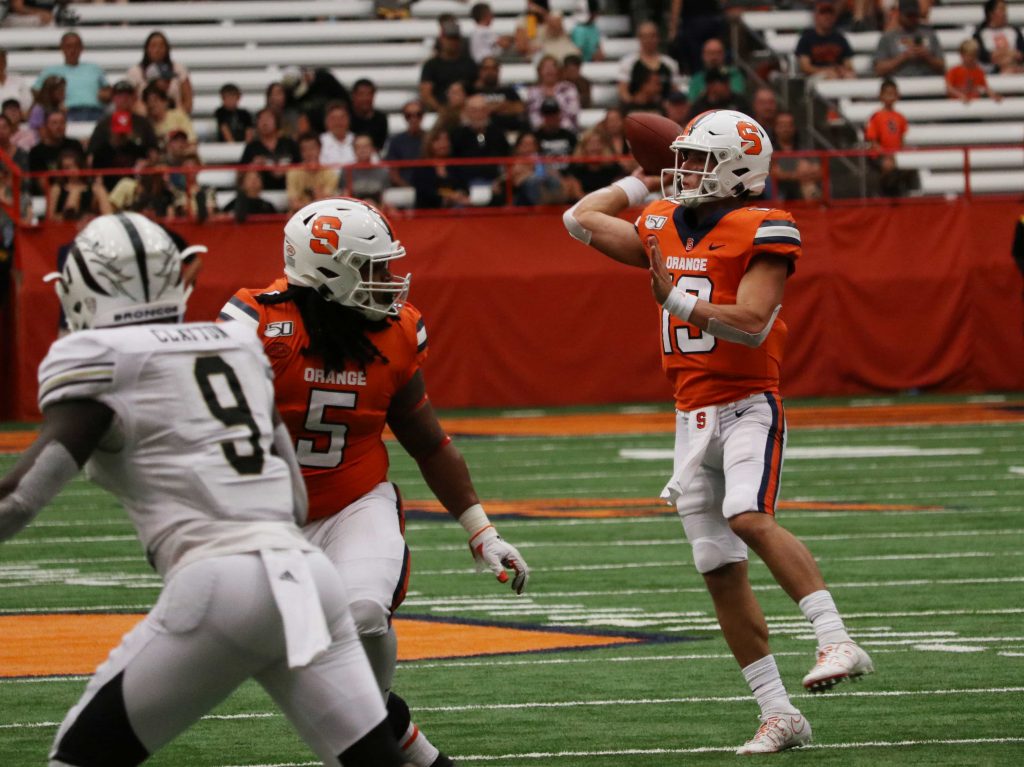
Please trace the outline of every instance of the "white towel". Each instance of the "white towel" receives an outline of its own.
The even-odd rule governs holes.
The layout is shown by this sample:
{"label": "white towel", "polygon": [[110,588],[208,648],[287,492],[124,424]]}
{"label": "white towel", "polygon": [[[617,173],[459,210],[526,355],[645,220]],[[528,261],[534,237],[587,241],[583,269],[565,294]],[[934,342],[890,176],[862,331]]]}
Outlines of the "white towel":
{"label": "white towel", "polygon": [[331,639],[315,582],[303,551],[295,549],[286,550],[261,550],[260,554],[267,572],[272,591],[282,620],[285,636],[289,668],[296,668],[308,665],[329,647]]}
{"label": "white towel", "polygon": [[689,412],[687,424],[689,449],[682,462],[660,494],[661,498],[676,506],[678,501],[685,493],[693,479],[696,471],[702,462],[713,437],[718,431],[718,406],[711,406]]}

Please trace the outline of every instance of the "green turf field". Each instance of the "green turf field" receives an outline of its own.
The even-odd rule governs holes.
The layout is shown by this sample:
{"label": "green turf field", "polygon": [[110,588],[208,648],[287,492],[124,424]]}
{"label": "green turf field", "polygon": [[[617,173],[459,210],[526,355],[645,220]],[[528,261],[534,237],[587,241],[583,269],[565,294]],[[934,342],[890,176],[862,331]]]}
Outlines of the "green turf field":
{"label": "green turf field", "polygon": [[[435,514],[416,513],[416,500],[430,497],[410,460],[393,450],[393,474],[413,510],[406,532],[415,561],[410,593],[400,615],[644,637],[645,643],[599,649],[410,661],[400,664],[394,686],[411,703],[421,729],[462,765],[588,767],[736,764],[733,750],[755,732],[757,708],[722,639],[676,518],[668,513],[628,518],[571,516],[582,499],[623,499],[625,509],[650,509],[669,472],[670,433],[547,437],[467,436],[459,440],[484,499],[511,502],[544,498],[554,518],[491,515],[505,538],[518,546],[534,570],[527,594],[517,598],[489,576],[474,574],[461,527]],[[1009,422],[791,429],[779,518],[814,551],[852,633],[872,655],[879,673],[815,698],[801,693],[799,681],[813,661],[814,633],[757,560],[750,570],[773,632],[773,647],[786,684],[815,729],[813,747],[764,758],[789,764],[876,765],[1024,765],[1024,422],[1020,395],[990,402]],[[145,564],[126,518],[109,496],[79,479],[20,537],[0,547],[0,616],[31,612],[144,610],[158,594],[159,581]],[[250,683],[149,763],[162,766],[311,765],[316,763],[260,689]],[[84,677],[0,678],[0,766],[41,765],[57,724],[84,687]],[[0,470],[11,466],[14,456],[0,456]]]}

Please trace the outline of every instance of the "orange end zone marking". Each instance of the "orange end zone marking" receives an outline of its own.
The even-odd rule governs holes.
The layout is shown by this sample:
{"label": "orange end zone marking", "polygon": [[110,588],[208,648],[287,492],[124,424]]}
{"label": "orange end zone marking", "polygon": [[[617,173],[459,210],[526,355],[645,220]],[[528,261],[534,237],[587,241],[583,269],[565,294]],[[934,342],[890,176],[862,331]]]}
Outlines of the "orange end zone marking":
{"label": "orange end zone marking", "polygon": [[[524,517],[551,518],[592,518],[674,516],[676,512],[666,504],[646,498],[600,498],[588,499],[575,498],[571,499],[539,499],[510,501],[494,500],[484,501],[488,515],[514,515]],[[917,511],[936,510],[944,507],[931,505],[889,504],[819,501],[781,501],[778,505],[779,509],[823,511],[895,511],[908,510]],[[448,516],[447,512],[436,499],[418,500],[404,499],[405,512],[420,512]]]}
{"label": "orange end zone marking", "polygon": [[[0,616],[0,677],[75,675],[91,674],[120,641],[122,636],[143,618],[144,614],[40,614],[42,615]],[[608,636],[451,622],[396,618],[394,623],[399,639],[399,660],[405,661],[610,646],[643,642],[642,637]]]}
{"label": "orange end zone marking", "polygon": [[38,433],[36,430],[23,430],[21,431],[0,431],[0,453],[19,453],[28,448],[30,444],[34,441]]}

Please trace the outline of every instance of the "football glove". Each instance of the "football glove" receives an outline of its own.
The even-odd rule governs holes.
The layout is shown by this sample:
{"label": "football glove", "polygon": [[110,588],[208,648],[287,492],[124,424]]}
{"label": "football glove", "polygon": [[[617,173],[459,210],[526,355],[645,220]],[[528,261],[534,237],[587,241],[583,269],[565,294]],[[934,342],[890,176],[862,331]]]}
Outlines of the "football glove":
{"label": "football glove", "polygon": [[458,519],[470,535],[468,545],[477,565],[478,573],[489,569],[501,583],[509,583],[509,575],[506,569],[513,571],[514,575],[511,582],[511,588],[518,594],[523,593],[529,578],[529,567],[517,549],[502,539],[488,519],[481,506],[477,504],[465,511]]}

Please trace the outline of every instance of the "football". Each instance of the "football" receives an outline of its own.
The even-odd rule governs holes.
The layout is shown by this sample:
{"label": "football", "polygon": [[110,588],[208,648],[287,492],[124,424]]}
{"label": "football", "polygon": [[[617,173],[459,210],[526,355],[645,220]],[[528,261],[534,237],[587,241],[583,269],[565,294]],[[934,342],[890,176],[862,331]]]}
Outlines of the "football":
{"label": "football", "polygon": [[676,154],[668,147],[683,132],[682,127],[675,122],[661,115],[641,112],[632,114],[626,117],[624,123],[625,136],[633,156],[648,175],[660,175],[662,169],[674,167]]}

